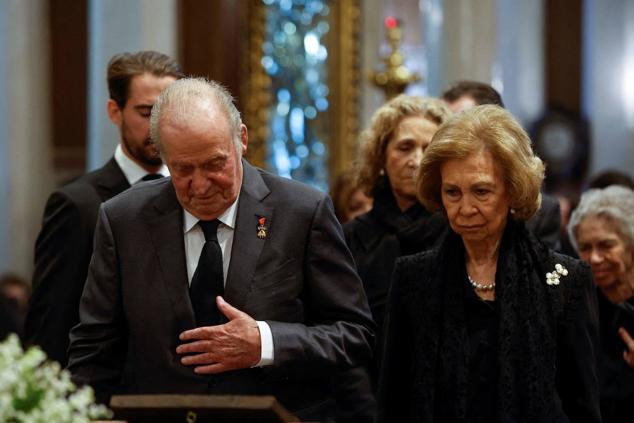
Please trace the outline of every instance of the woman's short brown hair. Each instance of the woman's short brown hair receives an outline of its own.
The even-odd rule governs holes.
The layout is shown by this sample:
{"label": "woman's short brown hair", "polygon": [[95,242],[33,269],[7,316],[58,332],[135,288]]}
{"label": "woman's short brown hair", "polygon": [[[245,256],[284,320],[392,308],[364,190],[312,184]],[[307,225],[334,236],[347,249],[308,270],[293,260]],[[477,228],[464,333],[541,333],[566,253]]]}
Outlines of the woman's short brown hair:
{"label": "woman's short brown hair", "polygon": [[443,209],[441,195],[441,165],[449,160],[461,160],[483,149],[491,154],[495,163],[501,170],[514,212],[511,216],[518,220],[527,220],[537,212],[541,203],[540,189],[544,178],[545,167],[541,159],[534,155],[529,136],[511,114],[500,107],[492,105],[481,105],[465,111],[456,115],[444,124],[435,134],[423,157],[417,180],[417,191],[419,200],[430,212]]}
{"label": "woman's short brown hair", "polygon": [[361,133],[361,152],[358,181],[359,186],[366,194],[371,195],[379,177],[381,171],[385,165],[386,148],[401,120],[411,116],[421,116],[436,124],[440,125],[449,118],[451,113],[447,106],[440,99],[400,95],[381,106],[374,114],[371,120],[370,128]]}

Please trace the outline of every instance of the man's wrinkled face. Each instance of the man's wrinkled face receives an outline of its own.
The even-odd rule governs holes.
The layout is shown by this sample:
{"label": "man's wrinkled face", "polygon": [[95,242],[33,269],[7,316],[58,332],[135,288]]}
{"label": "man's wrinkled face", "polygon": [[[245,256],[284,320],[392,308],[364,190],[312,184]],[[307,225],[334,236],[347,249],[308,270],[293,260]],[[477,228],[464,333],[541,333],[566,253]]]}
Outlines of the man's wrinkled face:
{"label": "man's wrinkled face", "polygon": [[199,104],[197,108],[203,107],[204,110],[194,110],[191,115],[183,120],[171,120],[166,114],[159,125],[160,140],[163,156],[170,172],[178,200],[182,207],[201,220],[210,220],[218,217],[233,204],[240,192],[242,181],[242,171],[241,154],[246,151],[247,141],[247,131],[245,126],[241,125],[241,152],[237,151],[232,132],[227,117],[216,107],[207,103],[203,106]]}

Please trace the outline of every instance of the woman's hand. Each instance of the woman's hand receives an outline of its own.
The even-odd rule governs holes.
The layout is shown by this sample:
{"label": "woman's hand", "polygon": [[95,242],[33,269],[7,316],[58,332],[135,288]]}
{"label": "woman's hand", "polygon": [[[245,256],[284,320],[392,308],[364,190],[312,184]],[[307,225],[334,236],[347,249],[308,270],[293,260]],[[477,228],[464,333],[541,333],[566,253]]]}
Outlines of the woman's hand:
{"label": "woman's hand", "polygon": [[628,332],[621,326],[618,331],[619,335],[626,345],[627,349],[623,353],[623,357],[625,361],[630,367],[634,369],[634,340]]}

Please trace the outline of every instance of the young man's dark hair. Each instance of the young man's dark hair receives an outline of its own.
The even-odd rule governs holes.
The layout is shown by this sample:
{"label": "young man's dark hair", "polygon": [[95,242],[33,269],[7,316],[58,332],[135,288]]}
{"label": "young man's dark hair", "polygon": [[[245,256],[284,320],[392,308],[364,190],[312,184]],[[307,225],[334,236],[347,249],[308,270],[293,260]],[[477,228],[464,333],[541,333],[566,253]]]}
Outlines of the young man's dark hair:
{"label": "young man's dark hair", "polygon": [[602,189],[612,185],[621,185],[634,190],[634,180],[627,174],[623,172],[616,170],[606,170],[592,177],[588,183],[588,189],[595,189],[597,188]]}
{"label": "young man's dark hair", "polygon": [[135,53],[124,53],[115,55],[108,64],[107,73],[107,79],[109,94],[110,98],[116,102],[120,109],[124,109],[128,96],[128,92],[131,80],[134,76],[148,73],[158,77],[172,76],[177,79],[181,79],[184,75],[178,63],[170,57],[164,54],[154,51],[142,51]]}
{"label": "young man's dark hair", "polygon": [[461,81],[458,81],[442,94],[442,99],[449,103],[451,103],[465,96],[471,97],[475,101],[476,105],[493,104],[504,108],[504,104],[500,95],[493,87],[488,84],[476,81],[465,80]]}

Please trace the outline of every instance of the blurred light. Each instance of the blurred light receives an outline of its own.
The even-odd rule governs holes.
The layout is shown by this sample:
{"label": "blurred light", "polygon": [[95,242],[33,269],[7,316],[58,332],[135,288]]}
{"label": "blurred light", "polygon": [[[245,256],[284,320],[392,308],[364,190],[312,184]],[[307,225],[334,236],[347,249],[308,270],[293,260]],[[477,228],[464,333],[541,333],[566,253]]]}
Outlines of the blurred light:
{"label": "blurred light", "polygon": [[391,29],[396,28],[398,25],[398,20],[392,16],[388,16],[390,17],[386,17],[384,21],[384,24],[386,28]]}
{"label": "blurred light", "polygon": [[273,136],[282,140],[286,140],[288,137],[285,127],[286,127],[286,119],[284,116],[274,115],[271,124],[271,129]]}
{"label": "blurred light", "polygon": [[326,34],[329,30],[329,26],[328,22],[322,21],[317,26],[317,31],[322,35]]}
{"label": "blurred light", "polygon": [[327,56],[328,56],[327,51],[328,50],[324,47],[326,46],[319,46],[319,49],[316,56],[320,60],[326,60]]}
{"label": "blurred light", "polygon": [[279,68],[277,64],[270,56],[265,56],[261,59],[261,63],[266,72],[271,75],[276,74]]}
{"label": "blurred light", "polygon": [[308,13],[304,12],[301,16],[300,19],[300,23],[305,26],[307,26],[311,24],[312,20],[312,15]]}
{"label": "blurred light", "polygon": [[275,63],[273,63],[270,67],[266,69],[266,72],[270,75],[274,75],[278,72],[279,68],[277,64]]}
{"label": "blurred light", "polygon": [[315,69],[310,68],[306,72],[305,77],[307,82],[312,85],[318,82],[319,80],[319,72]]}
{"label": "blurred light", "polygon": [[261,60],[261,63],[264,68],[267,69],[274,63],[273,59],[269,56],[263,56]]}
{"label": "blurred light", "polygon": [[269,165],[279,176],[295,178],[326,191],[328,187],[328,177],[327,148],[321,140],[325,128],[317,127],[312,120],[317,118],[320,112],[329,108],[329,94],[327,65],[328,51],[322,42],[323,38],[331,30],[326,17],[331,12],[325,0],[263,0],[267,5],[265,37],[262,49],[263,54],[262,65],[270,77],[274,100],[270,109],[269,120],[270,136],[267,142],[270,153],[268,160]]}
{"label": "blurred light", "polygon": [[295,107],[290,111],[289,126],[292,140],[296,143],[302,143],[304,140],[304,113],[301,108]]}
{"label": "blurred light", "polygon": [[284,102],[288,103],[290,101],[291,97],[290,91],[286,89],[282,88],[283,89],[278,90],[277,97],[279,102]]}
{"label": "blurred light", "polygon": [[325,152],[325,145],[321,142],[318,141],[313,144],[312,149],[313,153],[320,156],[324,154]]}
{"label": "blurred light", "polygon": [[315,56],[319,53],[320,46],[319,39],[314,32],[310,31],[305,35],[304,40],[304,46],[306,53],[310,55]]}
{"label": "blurred light", "polygon": [[296,153],[298,157],[303,159],[309,156],[309,152],[308,148],[304,145],[301,145],[297,147],[296,152]]}
{"label": "blurred light", "polygon": [[291,35],[295,34],[296,30],[296,25],[291,22],[287,22],[283,25],[283,29],[286,34]]}
{"label": "blurred light", "polygon": [[289,104],[290,103],[278,103],[278,104],[276,109],[278,114],[282,116],[286,116],[289,112],[290,107]]}
{"label": "blurred light", "polygon": [[285,145],[279,146],[280,145],[277,141],[274,144],[274,160],[277,171],[279,175],[283,176],[290,177],[290,173],[291,163]]}
{"label": "blurred light", "polygon": [[316,90],[317,95],[322,97],[326,97],[329,93],[329,89],[327,85],[322,83],[323,84],[319,84]]}
{"label": "blurred light", "polygon": [[328,100],[322,97],[323,98],[319,98],[315,101],[315,105],[318,111],[325,111],[329,106]]}
{"label": "blurred light", "polygon": [[280,9],[284,11],[290,11],[292,7],[292,0],[280,0]]}
{"label": "blurred light", "polygon": [[273,39],[276,45],[282,45],[286,42],[287,38],[285,34],[286,33],[279,31],[281,32],[277,32],[273,35]]}
{"label": "blurred light", "polygon": [[304,110],[304,115],[305,113],[306,118],[310,119],[314,119],[316,117],[317,113],[316,109],[315,108],[311,106],[307,106]]}
{"label": "blurred light", "polygon": [[322,1],[313,1],[309,3],[309,7],[312,12],[314,13],[318,13],[322,11],[324,7],[324,5]]}

